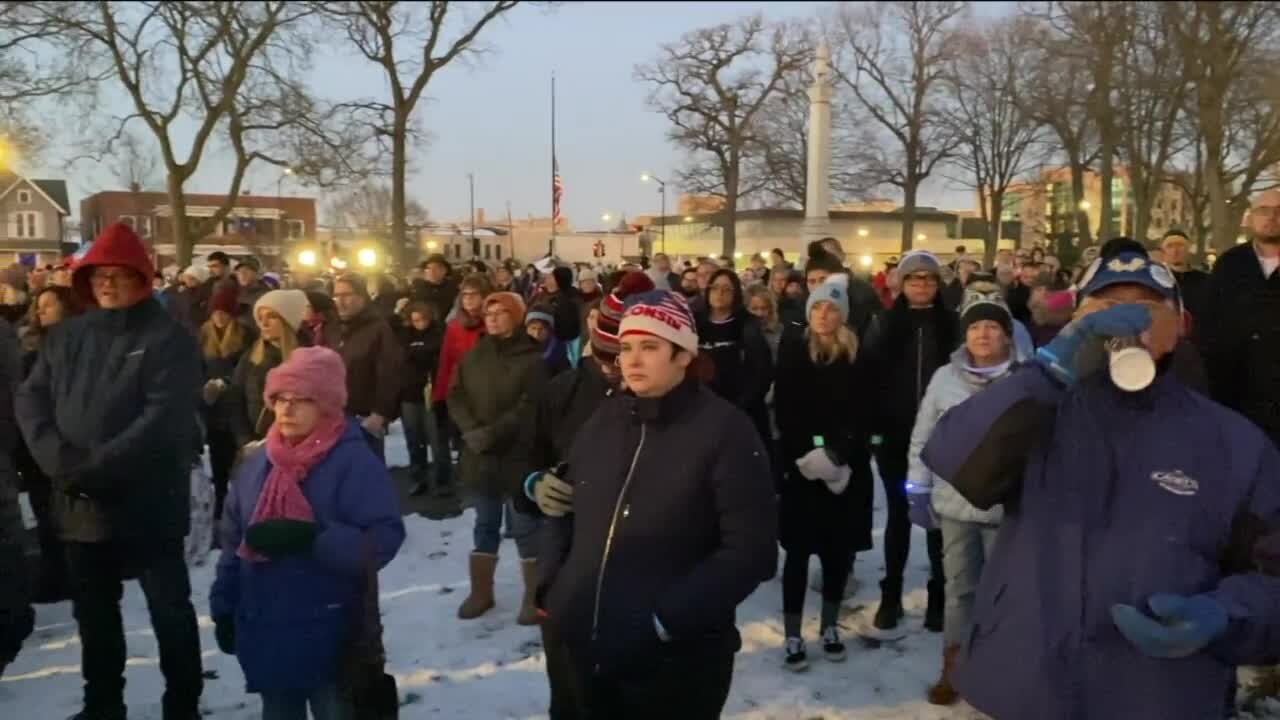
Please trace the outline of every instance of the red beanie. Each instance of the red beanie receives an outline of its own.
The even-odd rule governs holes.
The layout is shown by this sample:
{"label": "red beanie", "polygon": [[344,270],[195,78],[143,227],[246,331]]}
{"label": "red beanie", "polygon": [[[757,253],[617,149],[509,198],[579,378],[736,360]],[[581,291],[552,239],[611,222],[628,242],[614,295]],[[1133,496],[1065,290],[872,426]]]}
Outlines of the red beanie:
{"label": "red beanie", "polygon": [[652,291],[655,287],[648,275],[639,271],[632,271],[624,274],[612,292],[601,301],[595,328],[591,331],[590,340],[593,355],[610,360],[620,352],[618,333],[624,309],[624,302],[629,296]]}
{"label": "red beanie", "polygon": [[239,302],[239,286],[233,283],[226,283],[219,286],[210,303],[210,312],[222,311],[234,316],[238,310]]}

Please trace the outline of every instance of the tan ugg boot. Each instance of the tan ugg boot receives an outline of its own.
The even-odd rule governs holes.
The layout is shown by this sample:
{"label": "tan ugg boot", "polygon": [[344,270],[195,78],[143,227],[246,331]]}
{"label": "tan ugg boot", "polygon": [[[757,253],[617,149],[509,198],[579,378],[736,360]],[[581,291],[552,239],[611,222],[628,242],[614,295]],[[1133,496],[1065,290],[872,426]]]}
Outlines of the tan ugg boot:
{"label": "tan ugg boot", "polygon": [[960,647],[956,645],[944,647],[942,673],[938,682],[927,691],[927,699],[930,704],[946,706],[954,704],[958,699],[958,694],[951,684],[951,677],[957,661]]}
{"label": "tan ugg boot", "polygon": [[520,562],[524,586],[524,592],[520,611],[517,620],[518,624],[526,626],[537,625],[541,623],[541,618],[537,611],[535,595],[538,581],[537,564],[537,559],[525,559]]}
{"label": "tan ugg boot", "polygon": [[494,578],[498,561],[498,556],[493,554],[479,553],[471,553],[470,558],[470,592],[459,608],[458,617],[462,619],[476,619],[495,606],[494,595]]}

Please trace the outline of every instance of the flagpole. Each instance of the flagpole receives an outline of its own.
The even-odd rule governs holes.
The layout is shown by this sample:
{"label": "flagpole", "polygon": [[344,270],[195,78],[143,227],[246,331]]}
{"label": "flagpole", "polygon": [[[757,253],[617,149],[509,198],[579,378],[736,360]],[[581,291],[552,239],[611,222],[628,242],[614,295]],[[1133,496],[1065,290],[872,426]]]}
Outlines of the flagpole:
{"label": "flagpole", "polygon": [[551,175],[552,201],[552,221],[551,236],[549,242],[549,254],[554,258],[556,248],[557,224],[555,215],[556,203],[555,197],[556,151],[555,112],[555,76],[553,71],[551,77]]}

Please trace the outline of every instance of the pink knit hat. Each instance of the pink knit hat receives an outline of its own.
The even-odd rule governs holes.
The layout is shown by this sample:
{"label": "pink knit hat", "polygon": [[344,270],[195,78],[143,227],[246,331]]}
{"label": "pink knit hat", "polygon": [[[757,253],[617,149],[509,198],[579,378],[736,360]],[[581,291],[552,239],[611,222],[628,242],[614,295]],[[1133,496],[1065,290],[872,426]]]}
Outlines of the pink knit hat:
{"label": "pink knit hat", "polygon": [[294,350],[286,361],[268,372],[264,392],[264,400],[270,407],[273,397],[283,393],[288,393],[313,400],[323,415],[341,415],[347,403],[346,370],[342,358],[333,350],[322,347],[303,347]]}

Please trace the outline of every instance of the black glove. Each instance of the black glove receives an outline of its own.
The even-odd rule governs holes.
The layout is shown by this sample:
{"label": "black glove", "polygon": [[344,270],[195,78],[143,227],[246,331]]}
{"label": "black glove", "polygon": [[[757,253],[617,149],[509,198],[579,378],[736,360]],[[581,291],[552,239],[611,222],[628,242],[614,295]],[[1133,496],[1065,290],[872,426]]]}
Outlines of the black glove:
{"label": "black glove", "polygon": [[316,523],[309,521],[285,519],[274,519],[263,521],[249,526],[246,531],[245,540],[250,549],[259,554],[272,558],[284,557],[308,553],[311,549],[318,532]]}
{"label": "black glove", "polygon": [[234,655],[236,650],[235,645],[235,622],[232,616],[214,617],[215,629],[215,635],[217,646],[222,653],[229,655]]}

